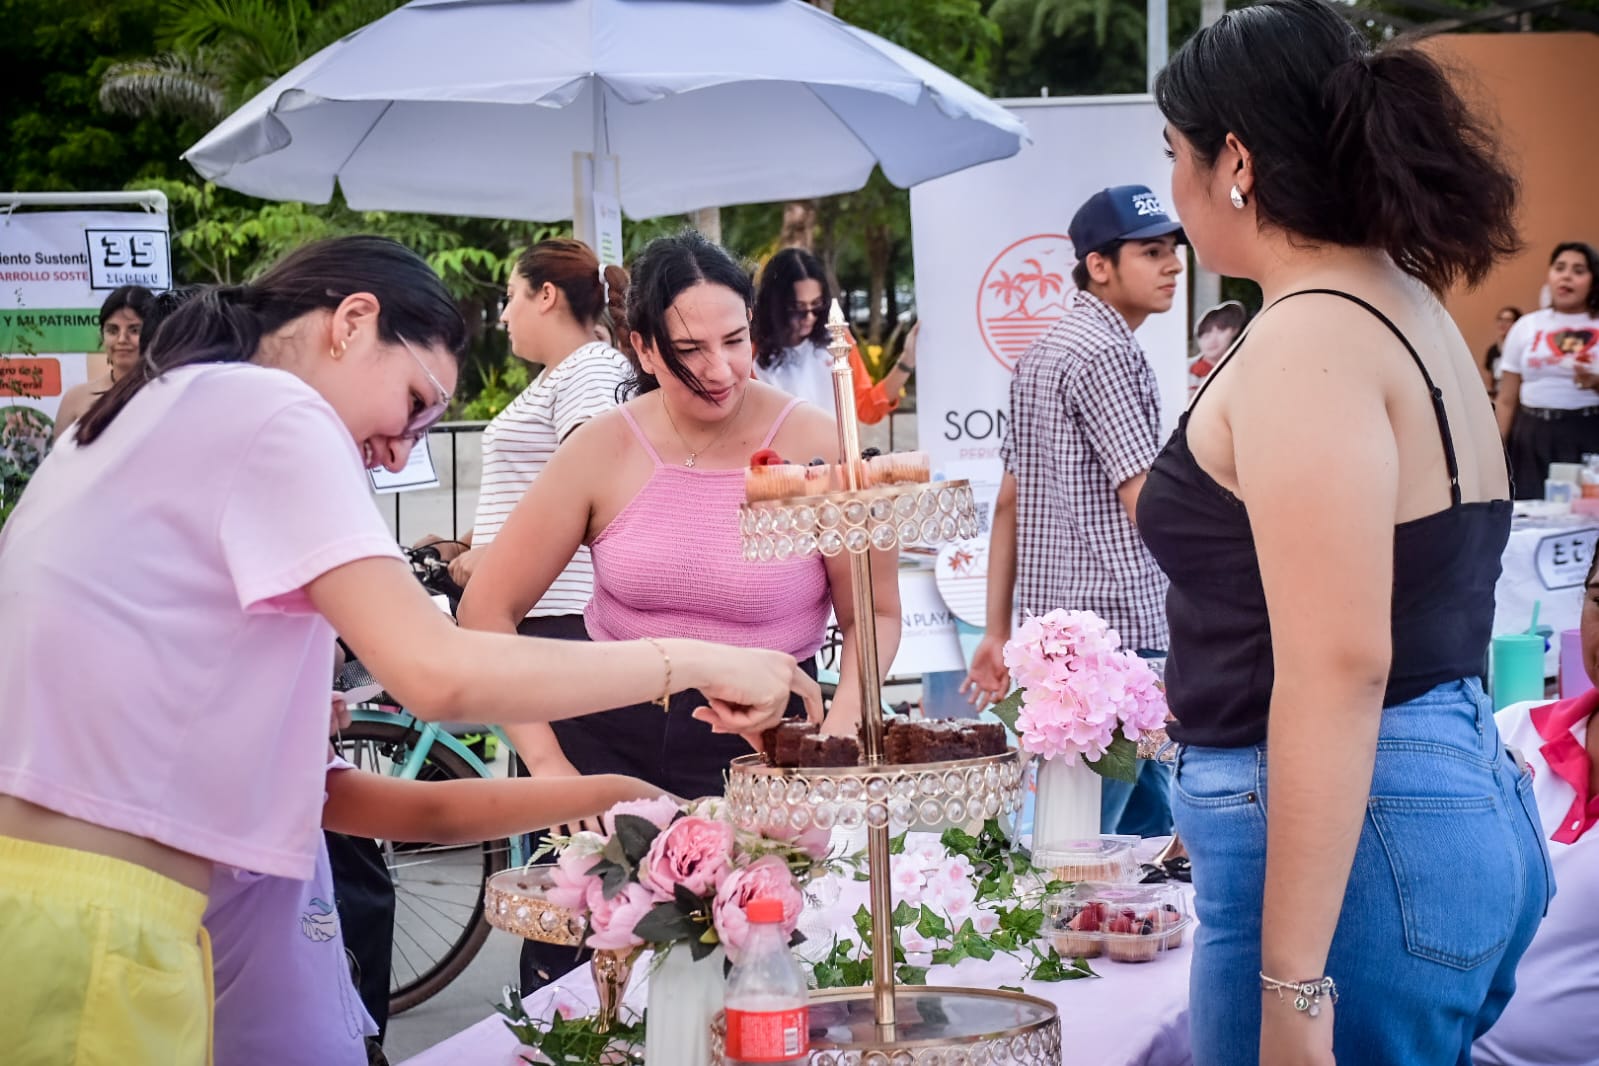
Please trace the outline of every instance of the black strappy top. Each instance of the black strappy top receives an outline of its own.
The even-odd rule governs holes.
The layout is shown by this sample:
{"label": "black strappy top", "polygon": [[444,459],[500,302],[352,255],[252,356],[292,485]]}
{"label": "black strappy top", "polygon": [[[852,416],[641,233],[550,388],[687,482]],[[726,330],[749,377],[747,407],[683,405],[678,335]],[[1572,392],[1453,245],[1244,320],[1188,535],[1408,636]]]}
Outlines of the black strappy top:
{"label": "black strappy top", "polygon": [[[1247,329],[1209,376],[1151,468],[1138,505],[1138,528],[1171,582],[1167,605],[1171,639],[1165,675],[1169,705],[1177,720],[1168,732],[1186,745],[1244,747],[1264,740],[1274,678],[1268,614],[1250,523],[1244,503],[1204,472],[1190,451],[1185,434],[1192,409],[1248,335]],[[1346,298],[1375,316],[1395,334],[1415,362],[1432,396],[1451,484],[1450,508],[1394,527],[1391,671],[1383,706],[1407,702],[1443,682],[1481,675],[1494,614],[1494,591],[1510,529],[1511,505],[1508,500],[1462,503],[1456,454],[1442,397],[1415,348],[1393,322],[1366,301],[1338,290],[1312,289],[1287,295],[1323,294]]]}

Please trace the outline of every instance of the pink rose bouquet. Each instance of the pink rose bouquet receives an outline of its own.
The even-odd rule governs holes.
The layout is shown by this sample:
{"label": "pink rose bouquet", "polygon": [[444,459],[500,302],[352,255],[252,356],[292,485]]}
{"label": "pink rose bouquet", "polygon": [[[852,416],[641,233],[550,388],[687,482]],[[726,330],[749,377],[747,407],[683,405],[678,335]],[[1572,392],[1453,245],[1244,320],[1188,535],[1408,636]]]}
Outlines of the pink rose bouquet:
{"label": "pink rose bouquet", "polygon": [[1164,692],[1148,662],[1122,647],[1119,636],[1094,612],[1059,610],[1025,620],[1004,648],[1004,660],[1019,688],[993,710],[1013,726],[1023,749],[1046,758],[1062,758],[1073,765],[1080,755],[1098,773],[1131,781],[1136,771],[1136,741],[1146,732],[1160,728],[1168,716]]}
{"label": "pink rose bouquet", "polygon": [[749,929],[742,907],[755,898],[772,897],[784,902],[785,928],[793,939],[803,902],[800,884],[821,872],[827,843],[790,832],[743,833],[727,821],[720,800],[699,801],[685,809],[668,799],[620,803],[600,817],[601,832],[585,832],[551,840],[557,854],[547,898],[587,919],[586,944],[592,948],[625,951],[650,946],[659,950],[683,941],[697,960],[708,955],[721,943],[735,959]]}

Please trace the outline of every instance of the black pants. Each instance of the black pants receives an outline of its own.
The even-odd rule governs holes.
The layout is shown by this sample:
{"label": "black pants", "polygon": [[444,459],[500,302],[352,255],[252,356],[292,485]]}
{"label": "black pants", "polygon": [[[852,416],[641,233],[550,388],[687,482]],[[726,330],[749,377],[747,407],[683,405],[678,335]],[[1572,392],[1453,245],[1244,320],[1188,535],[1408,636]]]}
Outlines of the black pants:
{"label": "black pants", "polygon": [[[657,702],[638,704],[550,723],[566,758],[582,774],[616,773],[636,777],[681,797],[692,798],[724,794],[726,769],[733,758],[752,753],[749,744],[740,737],[713,733],[709,726],[692,718],[692,711],[706,702],[699,692],[690,690],[674,694],[667,714]],[[587,960],[588,950],[526,940],[521,954],[521,987],[525,996]],[[557,636],[545,630],[551,619],[528,619],[519,629],[524,635]],[[788,709],[789,715],[804,716],[803,703],[795,696]],[[801,665],[810,676],[816,676],[815,660]]]}
{"label": "black pants", "polygon": [[364,1006],[379,1028],[381,1042],[388,1018],[393,934],[396,900],[383,850],[373,840],[325,832],[335,891],[335,902],[346,948],[354,963],[357,989]]}
{"label": "black pants", "polygon": [[1508,443],[1514,499],[1543,499],[1545,490],[1544,483],[1551,463],[1581,463],[1585,454],[1599,452],[1599,405],[1577,411],[1544,411],[1522,407],[1516,413]]}

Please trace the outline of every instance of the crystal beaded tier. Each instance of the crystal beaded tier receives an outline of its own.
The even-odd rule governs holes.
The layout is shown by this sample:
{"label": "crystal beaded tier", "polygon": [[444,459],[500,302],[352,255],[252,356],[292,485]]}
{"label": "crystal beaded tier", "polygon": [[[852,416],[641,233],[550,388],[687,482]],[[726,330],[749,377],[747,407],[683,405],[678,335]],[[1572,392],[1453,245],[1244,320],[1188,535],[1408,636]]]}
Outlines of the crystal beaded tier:
{"label": "crystal beaded tier", "polygon": [[580,946],[585,930],[585,921],[568,909],[548,902],[544,894],[550,884],[549,868],[540,866],[503,871],[492,876],[485,884],[484,897],[485,916],[491,926],[524,938],[559,945]]}
{"label": "crystal beaded tier", "polygon": [[770,767],[759,755],[743,756],[731,762],[726,796],[730,815],[738,826],[748,829],[784,824],[796,830],[890,826],[896,832],[906,829],[940,829],[948,825],[1012,814],[1021,807],[1026,765],[1015,750],[1003,754],[935,763],[859,765],[844,767]]}
{"label": "crystal beaded tier", "polygon": [[740,527],[745,558],[752,561],[780,561],[819,552],[825,556],[916,546],[929,546],[978,534],[972,490],[966,481],[945,481],[880,487],[741,504]]}

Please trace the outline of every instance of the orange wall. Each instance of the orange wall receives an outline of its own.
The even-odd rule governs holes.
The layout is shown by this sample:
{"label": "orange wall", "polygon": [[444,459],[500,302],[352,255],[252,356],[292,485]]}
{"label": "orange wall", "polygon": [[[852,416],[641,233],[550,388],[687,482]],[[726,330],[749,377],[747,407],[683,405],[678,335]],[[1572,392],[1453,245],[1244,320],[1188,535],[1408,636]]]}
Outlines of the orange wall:
{"label": "orange wall", "polygon": [[1506,160],[1516,169],[1521,182],[1520,232],[1526,247],[1521,254],[1503,262],[1475,291],[1454,293],[1446,303],[1468,342],[1480,354],[1494,339],[1494,316],[1500,306],[1515,305],[1527,312],[1537,307],[1551,249],[1562,240],[1584,240],[1599,245],[1599,111],[1595,110],[1592,78],[1599,69],[1599,35],[1584,33],[1484,33],[1436,36],[1428,40],[1425,48],[1456,72],[1458,85],[1490,116],[1496,116]]}

